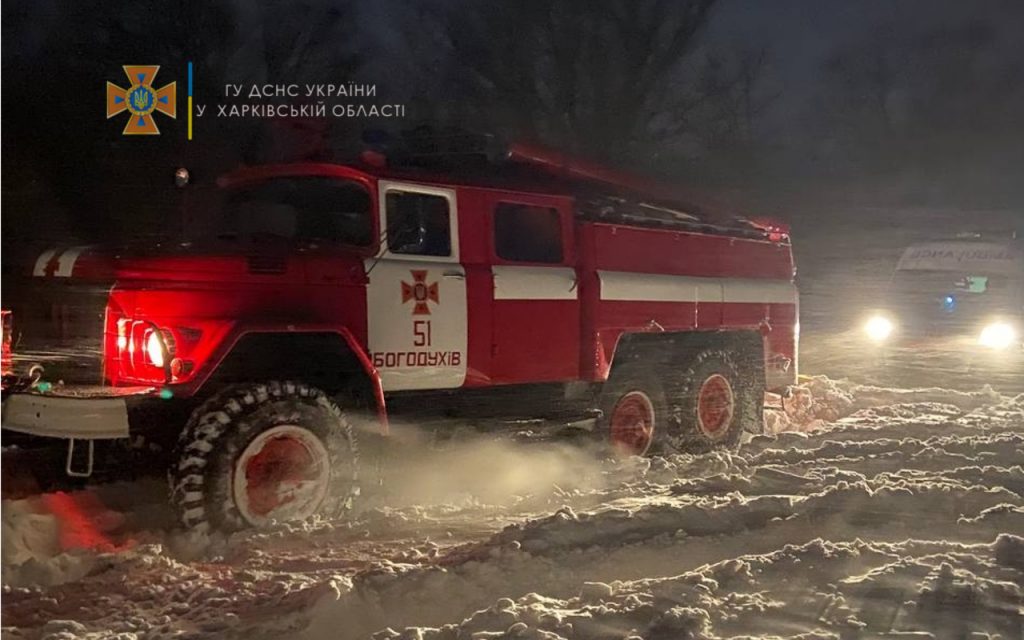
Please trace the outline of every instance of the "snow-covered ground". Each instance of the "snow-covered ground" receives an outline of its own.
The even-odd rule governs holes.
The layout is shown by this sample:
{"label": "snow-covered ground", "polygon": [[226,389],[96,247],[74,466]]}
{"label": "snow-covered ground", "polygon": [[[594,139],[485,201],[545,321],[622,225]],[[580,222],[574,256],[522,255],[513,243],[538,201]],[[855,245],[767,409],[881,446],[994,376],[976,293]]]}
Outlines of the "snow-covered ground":
{"label": "snow-covered ground", "polygon": [[3,630],[5,637],[90,638],[474,638],[891,638],[1023,638],[1024,629],[1024,398],[984,389],[973,391],[884,389],[816,378],[766,419],[771,434],[754,437],[735,453],[609,461],[568,445],[469,440],[399,460],[383,491],[370,492],[362,511],[346,522],[314,521],[258,533],[197,537],[174,530],[160,482],[111,485],[75,494],[52,494],[3,503]]}

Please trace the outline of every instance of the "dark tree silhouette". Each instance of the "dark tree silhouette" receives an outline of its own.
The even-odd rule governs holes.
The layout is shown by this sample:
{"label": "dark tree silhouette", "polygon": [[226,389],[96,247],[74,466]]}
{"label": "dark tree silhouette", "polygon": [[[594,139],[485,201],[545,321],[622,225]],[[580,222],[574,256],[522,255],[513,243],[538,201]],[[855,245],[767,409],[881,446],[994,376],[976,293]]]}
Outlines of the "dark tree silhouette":
{"label": "dark tree silhouette", "polygon": [[446,115],[452,120],[513,135],[526,136],[596,158],[622,157],[637,151],[641,145],[693,128],[687,117],[709,96],[701,94],[702,56],[694,56],[716,0],[651,0],[627,3],[602,3],[583,0],[527,0],[523,2],[459,2],[448,5],[430,5],[416,14],[413,29],[421,53],[415,57],[433,67],[440,54],[444,63],[429,76],[455,104]]}

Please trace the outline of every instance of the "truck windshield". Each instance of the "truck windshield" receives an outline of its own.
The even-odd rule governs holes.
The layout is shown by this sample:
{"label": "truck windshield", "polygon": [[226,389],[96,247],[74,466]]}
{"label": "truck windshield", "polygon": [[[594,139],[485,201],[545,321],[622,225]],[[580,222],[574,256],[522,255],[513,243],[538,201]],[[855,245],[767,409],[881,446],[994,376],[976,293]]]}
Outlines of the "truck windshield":
{"label": "truck windshield", "polygon": [[223,238],[269,236],[306,241],[317,241],[367,247],[372,240],[371,200],[367,190],[355,183],[331,178],[311,177],[288,177],[273,179],[249,186],[230,189],[224,199],[214,230],[214,235]]}

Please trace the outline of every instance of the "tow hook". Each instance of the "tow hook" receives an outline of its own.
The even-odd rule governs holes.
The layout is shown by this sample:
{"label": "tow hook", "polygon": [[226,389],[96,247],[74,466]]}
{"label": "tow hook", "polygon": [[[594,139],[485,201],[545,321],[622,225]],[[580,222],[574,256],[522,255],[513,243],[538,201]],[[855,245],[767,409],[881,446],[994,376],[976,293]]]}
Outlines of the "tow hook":
{"label": "tow hook", "polygon": [[75,458],[76,438],[70,438],[68,444],[65,471],[69,477],[86,478],[91,476],[94,468],[95,440],[89,439],[84,440],[87,444],[84,463],[85,465],[85,470],[75,470]]}

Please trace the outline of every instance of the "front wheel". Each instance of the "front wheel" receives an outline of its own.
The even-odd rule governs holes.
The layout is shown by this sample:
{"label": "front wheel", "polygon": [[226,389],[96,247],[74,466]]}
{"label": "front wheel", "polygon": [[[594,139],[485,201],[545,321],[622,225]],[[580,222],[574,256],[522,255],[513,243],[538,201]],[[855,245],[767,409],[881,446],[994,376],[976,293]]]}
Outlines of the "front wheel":
{"label": "front wheel", "polygon": [[338,406],[319,390],[295,381],[231,386],[196,408],[179,440],[177,461],[169,473],[172,500],[184,525],[189,528],[231,530],[265,526],[275,521],[302,520],[322,511],[331,503],[346,510],[357,493],[357,452],[353,429]]}

